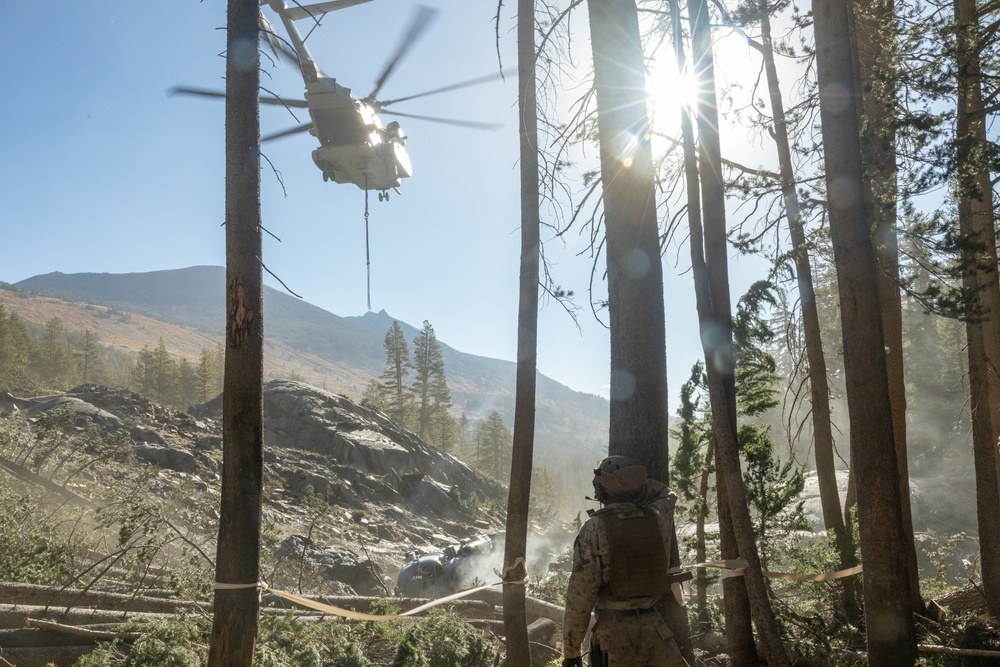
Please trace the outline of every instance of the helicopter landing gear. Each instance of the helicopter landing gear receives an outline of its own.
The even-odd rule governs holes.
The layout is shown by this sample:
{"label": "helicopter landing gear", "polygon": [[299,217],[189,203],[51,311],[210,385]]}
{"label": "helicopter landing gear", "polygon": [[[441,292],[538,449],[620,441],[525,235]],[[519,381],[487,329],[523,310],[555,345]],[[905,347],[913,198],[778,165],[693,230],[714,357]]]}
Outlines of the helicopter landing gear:
{"label": "helicopter landing gear", "polygon": [[382,191],[378,193],[378,198],[380,202],[383,201],[388,201],[390,197],[390,196],[388,191]]}

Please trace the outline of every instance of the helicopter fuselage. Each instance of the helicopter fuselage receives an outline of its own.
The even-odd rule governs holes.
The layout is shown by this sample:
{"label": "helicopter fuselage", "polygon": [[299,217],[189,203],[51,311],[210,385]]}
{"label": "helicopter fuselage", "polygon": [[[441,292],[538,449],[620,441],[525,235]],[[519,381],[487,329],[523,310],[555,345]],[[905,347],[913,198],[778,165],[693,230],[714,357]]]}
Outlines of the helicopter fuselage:
{"label": "helicopter fuselage", "polygon": [[402,179],[411,176],[412,167],[404,146],[405,138],[396,122],[383,127],[374,108],[365,102],[354,97],[349,89],[338,84],[334,78],[320,76],[307,85],[305,96],[313,125],[310,131],[321,144],[312,154],[314,162],[323,173],[324,179],[340,183],[353,183],[363,190],[384,191],[399,187]]}

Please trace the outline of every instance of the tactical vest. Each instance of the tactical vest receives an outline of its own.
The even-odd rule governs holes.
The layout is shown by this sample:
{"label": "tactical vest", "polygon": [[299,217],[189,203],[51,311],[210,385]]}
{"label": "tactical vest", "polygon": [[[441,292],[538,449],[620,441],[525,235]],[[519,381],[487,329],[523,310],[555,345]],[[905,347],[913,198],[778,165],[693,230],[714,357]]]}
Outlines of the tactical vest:
{"label": "tactical vest", "polygon": [[606,510],[601,513],[609,542],[610,562],[610,593],[617,598],[627,598],[663,595],[671,589],[668,577],[669,560],[665,550],[656,513],[650,508],[633,508],[621,510]]}

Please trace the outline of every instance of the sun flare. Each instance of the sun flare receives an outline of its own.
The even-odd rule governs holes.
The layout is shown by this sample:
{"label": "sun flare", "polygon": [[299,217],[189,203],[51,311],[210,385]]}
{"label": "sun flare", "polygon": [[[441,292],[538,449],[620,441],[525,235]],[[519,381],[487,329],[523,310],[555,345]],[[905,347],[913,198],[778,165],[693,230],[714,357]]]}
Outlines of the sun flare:
{"label": "sun flare", "polygon": [[654,135],[665,135],[672,137],[679,135],[680,119],[680,110],[685,106],[691,107],[696,100],[697,88],[694,78],[687,73],[678,73],[675,63],[671,60],[662,64],[650,67],[647,77],[647,86],[651,124]]}

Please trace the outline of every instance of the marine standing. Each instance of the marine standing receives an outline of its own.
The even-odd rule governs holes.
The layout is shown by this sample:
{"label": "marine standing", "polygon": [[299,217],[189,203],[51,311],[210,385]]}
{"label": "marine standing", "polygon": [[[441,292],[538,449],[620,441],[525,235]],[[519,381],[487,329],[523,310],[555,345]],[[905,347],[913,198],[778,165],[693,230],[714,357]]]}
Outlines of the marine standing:
{"label": "marine standing", "polygon": [[682,667],[686,665],[673,634],[657,607],[662,597],[671,594],[669,563],[676,496],[657,480],[648,478],[646,468],[626,456],[609,456],[594,471],[594,490],[603,508],[593,513],[579,531],[573,547],[573,564],[567,592],[564,619],[563,667],[582,667],[581,647],[590,623],[592,611],[596,611],[597,619],[591,638],[591,667]]}

